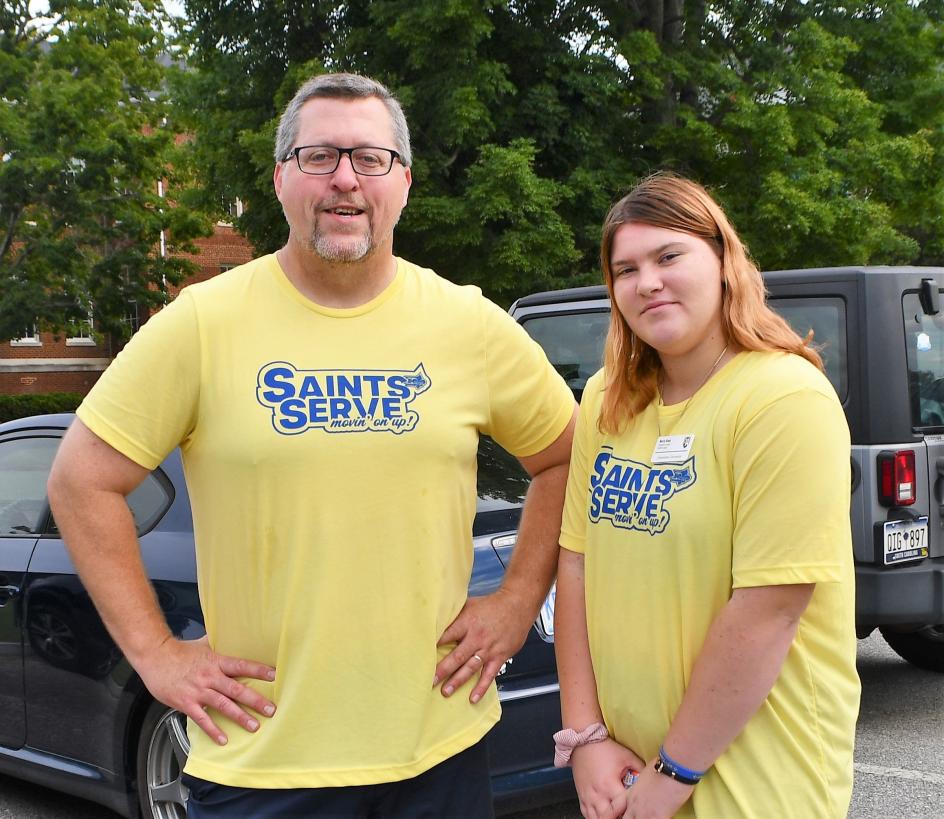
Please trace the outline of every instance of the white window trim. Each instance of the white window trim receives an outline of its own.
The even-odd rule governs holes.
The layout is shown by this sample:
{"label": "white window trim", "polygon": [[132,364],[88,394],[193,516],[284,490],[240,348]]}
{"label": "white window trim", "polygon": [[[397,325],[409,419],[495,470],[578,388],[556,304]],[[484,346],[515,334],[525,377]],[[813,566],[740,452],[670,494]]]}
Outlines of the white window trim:
{"label": "white window trim", "polygon": [[[232,201],[235,208],[235,218],[241,217],[244,211],[244,206],[240,198],[237,197]],[[217,222],[217,226],[227,226],[232,227],[234,223],[231,221],[222,220]]]}
{"label": "white window trim", "polygon": [[10,340],[10,346],[15,347],[35,347],[42,346],[42,342],[39,333],[38,328],[34,323],[33,328],[33,335]]}
{"label": "white window trim", "polygon": [[[66,346],[96,346],[96,341],[92,335],[67,335],[66,340]],[[87,326],[90,332],[94,332],[94,320],[92,310],[90,305],[87,321]],[[69,322],[71,326],[76,327],[78,323],[73,320]]]}

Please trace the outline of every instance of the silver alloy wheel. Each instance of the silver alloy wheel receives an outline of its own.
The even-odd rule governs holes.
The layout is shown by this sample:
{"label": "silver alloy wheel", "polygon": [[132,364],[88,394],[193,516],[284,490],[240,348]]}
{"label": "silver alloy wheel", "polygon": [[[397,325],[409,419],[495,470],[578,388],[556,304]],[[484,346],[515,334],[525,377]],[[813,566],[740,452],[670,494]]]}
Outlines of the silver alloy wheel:
{"label": "silver alloy wheel", "polygon": [[190,750],[190,743],[186,731],[186,716],[175,710],[168,710],[156,724],[148,744],[145,772],[151,815],[148,819],[185,819],[189,791],[181,781],[181,774]]}

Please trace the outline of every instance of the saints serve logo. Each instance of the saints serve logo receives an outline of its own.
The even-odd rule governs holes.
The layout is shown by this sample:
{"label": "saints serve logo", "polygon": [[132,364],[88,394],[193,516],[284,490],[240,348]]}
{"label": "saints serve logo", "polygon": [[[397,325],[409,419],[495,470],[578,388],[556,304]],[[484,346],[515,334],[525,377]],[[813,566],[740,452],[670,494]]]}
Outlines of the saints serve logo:
{"label": "saints serve logo", "polygon": [[419,414],[409,406],[417,396],[429,389],[431,382],[421,363],[412,370],[359,370],[337,369],[301,370],[286,362],[273,362],[263,366],[258,373],[256,396],[261,405],[271,410],[272,424],[277,432],[288,435],[298,434],[310,429],[321,429],[330,433],[367,432],[388,432],[399,434],[413,430],[419,421]]}
{"label": "saints serve logo", "polygon": [[613,453],[612,447],[603,446],[595,459],[590,479],[589,518],[593,523],[608,519],[614,527],[642,531],[654,534],[664,532],[671,515],[665,505],[675,494],[691,486],[696,480],[694,457],[680,465],[652,466],[617,457]]}

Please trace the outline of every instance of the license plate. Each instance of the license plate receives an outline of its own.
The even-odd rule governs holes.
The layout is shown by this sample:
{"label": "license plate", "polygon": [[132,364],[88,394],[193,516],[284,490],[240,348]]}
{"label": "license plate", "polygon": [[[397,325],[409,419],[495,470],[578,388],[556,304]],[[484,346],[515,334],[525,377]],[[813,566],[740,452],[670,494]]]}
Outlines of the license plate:
{"label": "license plate", "polygon": [[884,522],[883,527],[884,564],[888,565],[922,559],[928,556],[928,517],[924,516],[914,520]]}

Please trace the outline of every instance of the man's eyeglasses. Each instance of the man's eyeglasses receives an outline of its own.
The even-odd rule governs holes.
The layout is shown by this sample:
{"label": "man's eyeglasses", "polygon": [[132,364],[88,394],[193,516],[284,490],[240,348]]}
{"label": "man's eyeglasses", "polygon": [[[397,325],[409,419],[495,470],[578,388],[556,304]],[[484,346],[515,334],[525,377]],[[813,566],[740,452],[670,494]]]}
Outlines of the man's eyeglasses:
{"label": "man's eyeglasses", "polygon": [[348,155],[354,172],[359,175],[370,176],[382,176],[390,173],[394,159],[402,161],[398,152],[390,149],[369,146],[361,147],[342,148],[333,146],[301,146],[293,149],[282,161],[287,162],[294,156],[300,170],[305,174],[320,175],[333,173],[338,167],[342,155]]}

